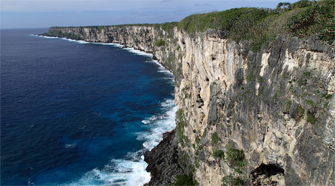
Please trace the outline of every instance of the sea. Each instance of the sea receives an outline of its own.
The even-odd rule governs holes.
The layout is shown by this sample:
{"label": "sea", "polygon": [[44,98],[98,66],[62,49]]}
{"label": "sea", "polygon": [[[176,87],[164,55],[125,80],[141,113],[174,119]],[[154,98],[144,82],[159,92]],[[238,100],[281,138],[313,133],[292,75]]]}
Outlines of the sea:
{"label": "sea", "polygon": [[175,125],[175,113],[177,109],[174,103],[174,76],[151,57],[152,55],[116,44],[108,43],[90,43],[61,38],[39,36],[35,34],[45,33],[49,29],[1,29],[1,185],[127,185],[131,186],[142,185],[150,181],[150,174],[145,170],[147,165],[144,159],[144,152],[153,149],[162,139],[162,134],[173,129]]}

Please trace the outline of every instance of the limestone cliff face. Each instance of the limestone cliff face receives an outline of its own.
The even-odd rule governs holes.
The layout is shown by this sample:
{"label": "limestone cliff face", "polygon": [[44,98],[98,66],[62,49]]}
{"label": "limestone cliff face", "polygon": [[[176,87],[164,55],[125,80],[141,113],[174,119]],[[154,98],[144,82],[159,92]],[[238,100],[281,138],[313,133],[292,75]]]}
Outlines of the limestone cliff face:
{"label": "limestone cliff face", "polygon": [[[238,43],[221,38],[217,32],[210,30],[204,33],[188,34],[176,28],[168,31],[147,26],[126,26],[122,27],[51,28],[49,33],[57,33],[65,36],[76,35],[88,42],[105,42],[118,43],[152,53],[160,62],[174,73],[176,79],[175,94],[175,102],[179,109],[177,113],[176,130],[174,137],[179,143],[173,143],[178,151],[166,165],[178,164],[182,170],[177,174],[193,172],[193,176],[200,185],[215,185],[240,183],[257,185],[335,185],[335,95],[335,42],[331,45],[324,44],[312,38],[308,40],[300,40],[293,38],[286,40],[279,37],[270,45],[262,48],[260,52],[249,51],[249,43],[246,41]],[[151,183],[153,185],[160,183],[172,183],[177,180],[173,174],[165,177],[159,176],[166,182],[157,182],[153,176]]]}

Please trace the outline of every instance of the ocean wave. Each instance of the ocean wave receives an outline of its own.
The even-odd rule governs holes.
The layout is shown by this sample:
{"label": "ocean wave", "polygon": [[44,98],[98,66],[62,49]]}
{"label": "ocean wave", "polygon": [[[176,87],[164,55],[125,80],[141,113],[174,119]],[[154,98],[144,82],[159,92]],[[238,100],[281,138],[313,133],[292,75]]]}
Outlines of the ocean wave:
{"label": "ocean wave", "polygon": [[77,40],[65,38],[61,38],[59,39],[66,40],[72,42],[76,42],[81,44],[85,44],[90,43],[82,40]]}
{"label": "ocean wave", "polygon": [[153,54],[148,53],[138,50],[137,50],[133,48],[123,48],[126,50],[130,52],[135,54],[140,55],[151,57],[153,57]]}
{"label": "ocean wave", "polygon": [[30,36],[34,36],[46,38],[51,39],[57,39],[58,37],[44,36],[35,34],[31,34]]}
{"label": "ocean wave", "polygon": [[154,115],[148,118],[148,120],[151,120],[151,127],[148,131],[144,132],[137,133],[137,140],[144,140],[143,147],[142,149],[136,152],[130,152],[122,159],[113,159],[106,165],[101,170],[96,168],[88,172],[78,180],[69,183],[63,184],[67,186],[88,185],[118,185],[141,186],[150,181],[151,176],[146,170],[147,164],[144,160],[144,152],[151,150],[158,145],[163,138],[163,133],[173,130],[175,127],[175,113],[177,109],[177,106],[175,106],[173,99],[168,99],[160,104],[163,109],[166,109],[166,113]]}
{"label": "ocean wave", "polygon": [[91,185],[113,185],[117,186],[118,185],[122,185],[141,186],[149,182],[151,177],[149,173],[145,170],[147,165],[144,159],[143,155],[138,159],[132,159],[128,160],[124,159],[113,159],[110,164],[105,166],[102,170],[96,168],[91,171],[87,172],[83,177],[76,181],[68,183],[63,186]]}
{"label": "ocean wave", "polygon": [[154,60],[152,61],[156,63],[160,66],[158,72],[163,72],[168,74],[172,76],[173,78],[173,73],[168,70],[161,64],[156,60]]}
{"label": "ocean wave", "polygon": [[117,43],[95,43],[93,44],[107,45],[113,46],[117,47],[122,48],[125,46]]}

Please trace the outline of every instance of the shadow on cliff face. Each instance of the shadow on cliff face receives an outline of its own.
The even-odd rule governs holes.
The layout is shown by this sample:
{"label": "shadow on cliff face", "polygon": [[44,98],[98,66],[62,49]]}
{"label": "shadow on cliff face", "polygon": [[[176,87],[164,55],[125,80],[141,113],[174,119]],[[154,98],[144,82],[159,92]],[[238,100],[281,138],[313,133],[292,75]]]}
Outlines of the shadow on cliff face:
{"label": "shadow on cliff face", "polygon": [[252,183],[252,185],[282,185],[282,183],[285,183],[284,178],[284,170],[280,167],[274,164],[269,164],[267,165],[262,163],[260,166],[253,170],[250,174],[250,179]]}

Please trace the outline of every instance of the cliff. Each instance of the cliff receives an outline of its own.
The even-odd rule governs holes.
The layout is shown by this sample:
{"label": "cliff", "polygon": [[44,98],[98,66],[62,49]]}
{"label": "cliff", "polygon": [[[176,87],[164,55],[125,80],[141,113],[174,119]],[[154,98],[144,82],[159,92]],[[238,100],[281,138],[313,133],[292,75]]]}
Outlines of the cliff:
{"label": "cliff", "polygon": [[155,149],[145,154],[145,159],[149,164],[147,169],[153,175],[149,185],[168,185],[178,181],[191,179],[193,184],[206,185],[236,184],[259,185],[335,185],[335,95],[335,41],[331,45],[311,37],[307,39],[300,39],[296,37],[278,37],[270,43],[264,46],[257,52],[251,50],[251,42],[246,40],[238,42],[225,38],[222,32],[210,29],[201,32],[189,33],[182,29],[175,27],[168,29],[151,25],[143,26],[68,27],[52,27],[46,35],[63,36],[93,42],[117,43],[153,54],[158,61],[173,72],[175,76],[175,103],[179,109],[176,114],[176,129],[167,135]]}

